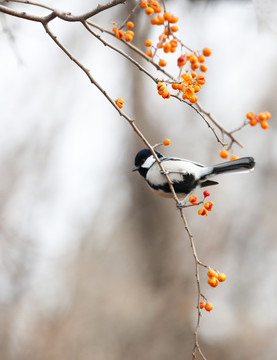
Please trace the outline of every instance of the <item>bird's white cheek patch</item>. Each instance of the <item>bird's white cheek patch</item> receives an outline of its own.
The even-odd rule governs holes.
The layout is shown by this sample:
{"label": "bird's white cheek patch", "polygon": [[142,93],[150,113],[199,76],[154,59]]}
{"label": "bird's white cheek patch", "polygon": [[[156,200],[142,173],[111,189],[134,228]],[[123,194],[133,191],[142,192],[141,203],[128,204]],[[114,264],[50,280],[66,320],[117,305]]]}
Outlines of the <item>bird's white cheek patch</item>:
{"label": "bird's white cheek patch", "polygon": [[154,157],[153,156],[152,154],[151,156],[147,158],[145,162],[143,163],[141,167],[144,168],[148,169],[149,168],[150,168],[155,161],[156,161]]}

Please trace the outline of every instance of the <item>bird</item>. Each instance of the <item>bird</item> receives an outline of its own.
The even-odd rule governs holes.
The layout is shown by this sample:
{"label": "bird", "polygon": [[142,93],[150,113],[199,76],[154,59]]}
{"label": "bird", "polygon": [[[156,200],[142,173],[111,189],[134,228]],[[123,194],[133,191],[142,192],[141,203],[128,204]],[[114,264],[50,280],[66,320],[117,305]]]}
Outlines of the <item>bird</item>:
{"label": "bird", "polygon": [[173,197],[169,184],[164,174],[167,174],[172,184],[176,194],[183,199],[176,207],[184,207],[184,199],[197,187],[204,187],[218,184],[218,182],[213,180],[214,177],[226,173],[248,172],[254,169],[255,163],[253,157],[244,157],[229,161],[210,166],[205,166],[190,160],[183,159],[183,158],[164,156],[154,149],[156,155],[160,161],[165,171],[161,171],[159,166],[151,151],[147,148],[141,150],[136,154],[134,164],[132,171],[138,171],[140,175],[144,178],[152,191],[161,196],[168,198]]}

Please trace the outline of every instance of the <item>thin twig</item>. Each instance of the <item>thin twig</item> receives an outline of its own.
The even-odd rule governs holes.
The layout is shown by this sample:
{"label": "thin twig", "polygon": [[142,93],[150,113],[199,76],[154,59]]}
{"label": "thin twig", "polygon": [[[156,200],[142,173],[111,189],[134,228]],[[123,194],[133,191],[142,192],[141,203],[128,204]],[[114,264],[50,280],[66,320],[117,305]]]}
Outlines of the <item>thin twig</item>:
{"label": "thin twig", "polygon": [[88,24],[89,24],[88,21],[82,21],[82,23],[87,30],[101,42],[106,46],[119,53],[120,54],[136,66],[137,66],[139,70],[143,72],[148,76],[154,81],[157,82],[157,79],[148,71],[141,65],[139,63],[126,53],[120,49],[104,40],[101,36],[95,33]]}

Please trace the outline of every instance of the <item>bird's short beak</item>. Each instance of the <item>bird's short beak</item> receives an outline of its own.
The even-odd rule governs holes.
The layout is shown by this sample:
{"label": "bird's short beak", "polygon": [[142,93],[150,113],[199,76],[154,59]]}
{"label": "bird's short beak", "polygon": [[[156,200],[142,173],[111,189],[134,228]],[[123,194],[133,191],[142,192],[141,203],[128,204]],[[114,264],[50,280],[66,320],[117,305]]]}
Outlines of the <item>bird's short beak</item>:
{"label": "bird's short beak", "polygon": [[138,166],[134,166],[132,170],[134,173],[134,171],[138,171],[139,169],[139,167]]}

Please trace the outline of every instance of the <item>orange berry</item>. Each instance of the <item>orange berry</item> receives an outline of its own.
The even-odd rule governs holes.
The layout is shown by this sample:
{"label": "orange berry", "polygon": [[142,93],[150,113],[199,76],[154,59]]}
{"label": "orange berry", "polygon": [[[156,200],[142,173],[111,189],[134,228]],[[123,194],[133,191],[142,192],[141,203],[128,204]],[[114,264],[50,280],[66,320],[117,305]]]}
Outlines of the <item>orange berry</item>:
{"label": "orange berry", "polygon": [[194,91],[193,87],[189,86],[190,87],[186,87],[184,90],[184,94],[185,94],[187,98],[189,98],[194,95]]}
{"label": "orange berry", "polygon": [[215,277],[210,277],[208,280],[208,284],[212,287],[217,287],[219,282],[219,280]]}
{"label": "orange berry", "polygon": [[177,39],[174,39],[170,40],[170,43],[172,47],[177,47],[178,45],[178,40]]}
{"label": "orange berry", "polygon": [[147,6],[147,0],[141,0],[140,8],[141,7],[142,8],[146,8]]}
{"label": "orange berry", "polygon": [[206,303],[205,305],[205,309],[206,311],[210,311],[214,308],[213,307],[212,303]]}
{"label": "orange berry", "polygon": [[123,30],[118,30],[115,32],[115,36],[119,39],[122,39],[124,37],[125,33]]}
{"label": "orange berry", "polygon": [[169,20],[171,18],[172,14],[169,12],[165,12],[163,15],[164,20]]}
{"label": "orange berry", "polygon": [[205,75],[201,74],[197,76],[197,83],[201,85],[205,84]]}
{"label": "orange berry", "polygon": [[126,34],[130,34],[128,35],[134,36],[134,32],[132,30],[128,30],[127,29]]}
{"label": "orange berry", "polygon": [[122,108],[125,101],[123,98],[119,98],[115,100],[116,105],[121,109]]}
{"label": "orange berry", "polygon": [[174,25],[175,26],[171,26],[171,31],[173,32],[177,32],[179,30],[178,26]]}
{"label": "orange berry", "polygon": [[159,65],[162,67],[166,66],[167,64],[166,60],[162,59],[159,60]]}
{"label": "orange berry", "polygon": [[166,99],[170,98],[171,95],[169,91],[168,90],[164,90],[161,95],[162,95],[162,97]]}
{"label": "orange berry", "polygon": [[206,72],[208,70],[208,66],[204,64],[203,63],[200,67],[200,70],[204,72]]}
{"label": "orange berry", "polygon": [[164,31],[164,34],[167,35],[169,34],[169,28],[167,26]]}
{"label": "orange berry", "polygon": [[226,280],[226,275],[224,273],[220,273],[219,272],[218,277],[219,282],[222,282]]}
{"label": "orange berry", "polygon": [[186,64],[186,59],[182,54],[177,60],[177,65],[180,67]]}
{"label": "orange berry", "polygon": [[154,9],[155,11],[155,13],[161,13],[162,12],[162,8],[159,6],[158,6]]}
{"label": "orange berry", "polygon": [[198,62],[198,59],[196,55],[194,54],[192,54],[189,58],[190,63],[194,63]]}
{"label": "orange berry", "polygon": [[246,114],[246,118],[248,118],[250,120],[254,118],[255,117],[255,113],[252,111],[251,111]]}
{"label": "orange berry", "polygon": [[132,21],[128,21],[126,25],[128,29],[129,28],[134,28],[134,23]]}
{"label": "orange berry", "polygon": [[267,117],[265,113],[263,112],[259,113],[257,116],[258,120],[261,120],[262,121],[267,119]]}
{"label": "orange berry", "polygon": [[154,9],[153,8],[149,6],[150,7],[146,7],[145,12],[147,15],[152,15],[154,13]]}
{"label": "orange berry", "polygon": [[204,301],[200,301],[200,305],[199,303],[200,309],[206,308],[205,307],[206,303]]}
{"label": "orange berry", "polygon": [[264,114],[266,115],[267,119],[271,118],[271,113],[267,111],[265,111]]}
{"label": "orange berry", "polygon": [[158,14],[158,18],[157,16],[159,23],[158,25],[160,25],[164,23],[164,19],[163,16],[159,15]]}
{"label": "orange berry", "polygon": [[157,90],[160,91],[164,91],[166,88],[166,84],[163,82],[159,82],[157,85]]}
{"label": "orange berry", "polygon": [[207,215],[206,216],[208,215],[208,211],[204,208],[200,208],[202,209],[199,209],[198,214],[203,216]]}
{"label": "orange berry", "polygon": [[197,84],[196,84],[192,86],[194,90],[195,93],[199,92],[201,90],[201,86]]}
{"label": "orange berry", "polygon": [[146,53],[147,56],[152,57],[153,57],[153,53],[152,50],[147,50]]}
{"label": "orange berry", "polygon": [[230,159],[231,161],[234,160],[239,159],[239,156],[233,155],[232,155]]}
{"label": "orange berry", "polygon": [[171,48],[171,44],[169,43],[165,43],[164,48],[163,49],[165,53],[166,53],[170,52]]}
{"label": "orange berry", "polygon": [[190,97],[189,100],[191,103],[196,103],[198,101],[198,97],[195,95],[194,95]]}
{"label": "orange berry", "polygon": [[163,35],[162,33],[159,37],[159,40],[163,42],[166,41],[167,37],[167,35],[163,33]]}
{"label": "orange berry", "polygon": [[151,0],[150,3],[150,7],[152,7],[156,13],[160,13],[162,10],[160,6],[158,1],[154,0]]}
{"label": "orange berry", "polygon": [[174,83],[170,86],[172,86],[172,89],[177,90],[178,90],[179,84],[175,83]]}
{"label": "orange berry", "polygon": [[220,156],[223,158],[228,158],[229,154],[228,150],[227,150],[223,148],[220,152]]}
{"label": "orange berry", "polygon": [[203,55],[207,57],[211,55],[212,53],[212,52],[211,48],[207,47],[206,46],[203,50]]}
{"label": "orange berry", "polygon": [[198,75],[197,74],[196,72],[192,72],[191,74],[192,78],[194,78]]}
{"label": "orange berry", "polygon": [[118,29],[118,27],[116,26],[111,30],[114,32],[116,32]]}
{"label": "orange berry", "polygon": [[207,273],[207,275],[209,278],[216,277],[217,279],[218,275],[217,271],[213,270],[215,269],[209,269]]}
{"label": "orange berry", "polygon": [[[183,79],[182,83],[185,85],[190,85],[193,83],[193,79],[192,76],[185,73],[181,75],[182,80]],[[186,71],[188,71],[187,69]]]}
{"label": "orange berry", "polygon": [[187,52],[186,51],[185,56],[189,61],[190,56],[194,55],[193,54],[189,52]]}
{"label": "orange berry", "polygon": [[165,146],[169,146],[171,142],[170,139],[166,138],[163,142],[164,147]]}
{"label": "orange berry", "polygon": [[193,204],[197,204],[197,196],[190,196],[189,199],[190,203]]}
{"label": "orange berry", "polygon": [[195,69],[199,68],[200,65],[198,61],[196,62],[191,64],[191,69],[193,70],[197,70]]}
{"label": "orange berry", "polygon": [[132,41],[133,40],[133,36],[130,34],[126,34],[125,37],[125,41],[128,42]]}
{"label": "orange berry", "polygon": [[207,211],[212,211],[212,206],[213,208],[214,204],[212,201],[209,201],[204,204],[205,209],[209,210]]}
{"label": "orange berry", "polygon": [[269,127],[269,125],[267,121],[265,120],[264,120],[260,122],[261,127],[264,129],[268,129]]}
{"label": "orange berry", "polygon": [[258,121],[255,117],[253,118],[249,121],[249,123],[251,126],[255,126],[257,123]]}
{"label": "orange berry", "polygon": [[198,60],[200,63],[204,63],[205,61],[205,56],[204,55],[200,55],[199,57],[198,55]]}
{"label": "orange berry", "polygon": [[178,22],[179,18],[179,17],[172,15],[169,20],[170,23],[174,23]]}
{"label": "orange berry", "polygon": [[152,44],[152,40],[148,39],[144,41],[146,42],[144,43],[146,47],[150,47]]}
{"label": "orange berry", "polygon": [[157,17],[152,17],[151,20],[151,24],[154,25],[158,25],[159,23],[159,21]]}

